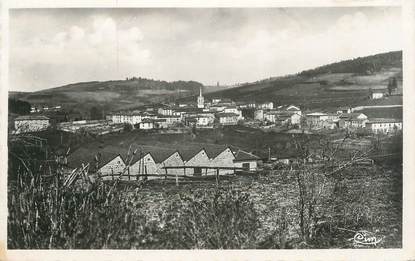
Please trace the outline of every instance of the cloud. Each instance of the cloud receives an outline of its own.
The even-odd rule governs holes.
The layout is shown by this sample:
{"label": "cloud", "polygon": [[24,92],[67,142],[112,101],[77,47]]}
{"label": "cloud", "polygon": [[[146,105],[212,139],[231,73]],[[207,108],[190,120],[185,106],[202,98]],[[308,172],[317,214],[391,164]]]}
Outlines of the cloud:
{"label": "cloud", "polygon": [[13,21],[10,75],[11,88],[29,90],[52,87],[79,81],[106,80],[137,76],[166,80],[194,80],[209,84],[217,82],[228,83],[254,81],[269,77],[292,73],[333,62],[402,48],[402,34],[399,8],[325,8],[249,9],[143,9],[82,11],[82,13],[45,10],[41,13],[21,11],[21,16],[12,15]]}
{"label": "cloud", "polygon": [[[12,47],[13,65],[20,68],[20,75],[23,73],[31,74],[48,69],[58,68],[64,71],[63,78],[56,75],[51,75],[45,83],[39,82],[39,77],[32,75],[26,83],[20,83],[43,88],[57,86],[68,82],[68,78],[72,77],[72,82],[90,80],[101,80],[103,75],[108,79],[117,79],[129,74],[136,74],[138,69],[142,66],[148,65],[151,61],[151,53],[149,49],[144,47],[142,43],[144,36],[142,32],[138,27],[118,28],[116,22],[111,17],[95,16],[92,19],[91,26],[83,28],[76,25],[71,26],[49,37],[36,37],[27,43]],[[31,83],[31,79],[37,80]],[[44,84],[49,86],[41,86]]]}

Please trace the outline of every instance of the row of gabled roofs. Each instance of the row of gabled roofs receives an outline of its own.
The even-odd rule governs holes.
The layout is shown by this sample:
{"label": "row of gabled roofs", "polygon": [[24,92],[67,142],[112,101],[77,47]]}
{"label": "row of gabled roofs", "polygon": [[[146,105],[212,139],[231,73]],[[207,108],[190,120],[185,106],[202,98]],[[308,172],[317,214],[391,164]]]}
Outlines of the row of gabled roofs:
{"label": "row of gabled roofs", "polygon": [[[203,143],[188,143],[183,145],[173,144],[166,144],[162,146],[155,146],[132,144],[128,148],[120,146],[111,146],[111,145],[100,148],[92,148],[82,147],[72,153],[68,158],[68,166],[74,168],[78,167],[83,163],[89,163],[93,166],[98,159],[98,167],[102,167],[110,161],[118,156],[125,160],[131,161],[130,164],[134,164],[147,154],[150,154],[156,163],[161,163],[172,155],[177,152],[183,161],[187,162],[195,156],[201,151],[204,150],[209,158],[213,159],[228,148],[230,149],[234,156],[236,161],[241,161],[258,160],[258,157],[239,148],[231,145],[223,145]],[[132,158],[131,156],[135,150],[135,154]]]}

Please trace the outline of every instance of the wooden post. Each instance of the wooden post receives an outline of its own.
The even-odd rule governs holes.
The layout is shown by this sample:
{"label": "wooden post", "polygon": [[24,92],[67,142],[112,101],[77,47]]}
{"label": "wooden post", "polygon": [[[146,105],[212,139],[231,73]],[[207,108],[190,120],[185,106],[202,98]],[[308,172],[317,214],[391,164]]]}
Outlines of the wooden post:
{"label": "wooden post", "polygon": [[219,168],[216,168],[216,182],[218,186],[219,184]]}
{"label": "wooden post", "polygon": [[128,174],[128,180],[130,180],[130,170],[129,166],[127,170]]}
{"label": "wooden post", "polygon": [[176,180],[176,186],[180,185],[179,184],[178,175],[176,172],[176,178],[175,176]]}
{"label": "wooden post", "polygon": [[113,181],[114,179],[114,173],[112,168],[111,170],[111,175]]}
{"label": "wooden post", "polygon": [[165,166],[165,179],[167,179],[167,168]]}

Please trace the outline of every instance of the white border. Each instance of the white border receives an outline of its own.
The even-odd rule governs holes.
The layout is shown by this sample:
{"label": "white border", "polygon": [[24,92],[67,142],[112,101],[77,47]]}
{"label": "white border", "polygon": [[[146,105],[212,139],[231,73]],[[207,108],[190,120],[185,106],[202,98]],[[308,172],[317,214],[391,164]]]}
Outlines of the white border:
{"label": "white border", "polygon": [[[412,131],[415,127],[415,76],[415,1],[409,0],[309,0],[274,1],[270,0],[249,1],[245,0],[215,0],[211,1],[193,0],[157,0],[153,1],[149,0],[140,1],[134,0],[31,0],[11,0],[2,3],[2,43],[1,76],[2,76],[0,113],[1,119],[0,124],[2,145],[0,149],[3,164],[0,179],[0,232],[0,260],[82,260],[86,259],[107,260],[252,260],[341,260],[408,260],[415,259],[415,210],[414,206],[415,192],[414,186],[415,154],[415,139],[411,137]],[[5,251],[7,239],[6,232],[7,204],[7,146],[7,138],[8,56],[8,8],[67,8],[71,7],[86,8],[169,7],[299,7],[310,6],[314,7],[341,6],[387,6],[389,5],[398,6],[402,5],[403,28],[404,34],[403,62],[404,82],[404,165],[403,192],[404,196],[403,207],[403,249],[321,250],[163,250],[12,250]]]}

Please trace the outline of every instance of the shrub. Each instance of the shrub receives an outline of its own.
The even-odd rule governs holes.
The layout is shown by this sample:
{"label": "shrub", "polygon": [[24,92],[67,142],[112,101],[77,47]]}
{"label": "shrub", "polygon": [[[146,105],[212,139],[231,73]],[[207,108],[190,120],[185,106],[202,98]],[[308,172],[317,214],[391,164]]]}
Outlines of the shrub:
{"label": "shrub", "polygon": [[199,248],[212,249],[255,248],[256,242],[257,231],[259,227],[258,215],[248,194],[234,189],[219,188],[212,191],[210,190],[196,191],[192,193],[183,193],[179,195],[179,200],[172,201],[164,218],[166,235],[170,238],[165,247],[167,248],[192,249],[201,249]]}

